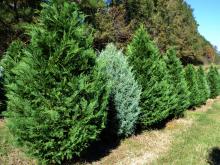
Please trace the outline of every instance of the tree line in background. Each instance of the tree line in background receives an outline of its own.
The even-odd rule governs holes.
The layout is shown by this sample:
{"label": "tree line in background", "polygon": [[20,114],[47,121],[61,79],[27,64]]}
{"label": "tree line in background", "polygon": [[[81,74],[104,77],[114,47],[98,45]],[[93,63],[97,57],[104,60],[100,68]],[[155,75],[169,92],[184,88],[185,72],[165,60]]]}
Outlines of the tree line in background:
{"label": "tree line in background", "polygon": [[22,39],[23,41],[27,41],[28,39],[25,35],[22,27],[20,26],[24,23],[29,23],[34,21],[34,16],[37,16],[36,10],[41,8],[39,4],[43,1],[35,0],[1,0],[0,3],[0,9],[1,7],[0,14],[0,40],[1,44],[0,49],[0,55],[2,55],[12,41],[18,38]]}
{"label": "tree line in background", "polygon": [[[171,46],[175,47],[177,55],[185,65],[189,63],[198,64],[214,62],[218,63],[220,59],[216,50],[204,37],[199,34],[198,29],[198,25],[193,15],[193,11],[189,5],[183,0],[106,0],[108,1],[100,0],[67,0],[70,1],[75,1],[78,5],[80,10],[83,11],[87,16],[85,21],[92,25],[95,31],[93,47],[101,51],[109,42],[114,42],[118,48],[125,48],[129,42],[130,42],[135,31],[142,23],[146,28],[152,40],[154,40],[160,51],[163,53]],[[42,10],[40,4],[43,1],[19,0],[14,1],[10,0],[1,0],[0,5],[1,9],[0,14],[0,43],[1,41],[0,55],[4,52],[13,39],[19,38],[26,42],[29,41],[29,37],[25,35],[23,27],[20,26],[25,23],[34,22],[39,14],[38,10]],[[45,2],[50,3],[50,0],[45,0]]]}
{"label": "tree line in background", "polygon": [[202,67],[196,68],[190,64],[184,68],[180,61],[174,48],[170,48],[162,55],[160,49],[147,32],[144,23],[135,31],[124,51],[118,49],[113,43],[109,44],[99,54],[93,49],[96,33],[88,23],[84,14],[80,11],[77,4],[53,0],[48,4],[44,4],[39,17],[35,24],[25,25],[26,33],[31,42],[26,43],[19,40],[12,43],[5,54],[0,64],[4,69],[3,76],[7,99],[7,110],[4,114],[7,119],[7,125],[17,144],[22,147],[28,154],[38,158],[39,162],[60,164],[66,160],[75,159],[86,152],[90,144],[105,137],[116,137],[120,139],[133,135],[138,130],[143,130],[159,124],[170,118],[182,116],[187,108],[192,108],[204,104],[208,98],[214,98],[220,94],[220,77],[217,69],[212,66],[206,74]]}

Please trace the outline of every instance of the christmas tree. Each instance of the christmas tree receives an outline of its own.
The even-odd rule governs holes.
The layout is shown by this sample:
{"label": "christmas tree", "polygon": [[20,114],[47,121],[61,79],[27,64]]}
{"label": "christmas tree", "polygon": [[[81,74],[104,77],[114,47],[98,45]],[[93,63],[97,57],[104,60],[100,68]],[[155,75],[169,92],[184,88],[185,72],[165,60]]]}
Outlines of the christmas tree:
{"label": "christmas tree", "polygon": [[85,16],[79,12],[75,3],[69,3],[61,1],[53,1],[48,4],[44,4],[37,24],[26,26],[27,32],[31,39],[27,46],[17,46],[16,51],[9,49],[5,57],[1,63],[5,70],[5,84],[7,92],[8,102],[8,111],[6,115],[10,131],[14,136],[18,144],[27,148],[28,153],[38,158],[47,164],[54,163],[61,164],[64,159],[71,159],[85,151],[91,142],[97,139],[100,133],[105,126],[107,115],[106,108],[108,101],[109,91],[104,82],[103,75],[95,71],[96,59],[96,55],[92,48],[93,39],[91,29],[84,22]]}

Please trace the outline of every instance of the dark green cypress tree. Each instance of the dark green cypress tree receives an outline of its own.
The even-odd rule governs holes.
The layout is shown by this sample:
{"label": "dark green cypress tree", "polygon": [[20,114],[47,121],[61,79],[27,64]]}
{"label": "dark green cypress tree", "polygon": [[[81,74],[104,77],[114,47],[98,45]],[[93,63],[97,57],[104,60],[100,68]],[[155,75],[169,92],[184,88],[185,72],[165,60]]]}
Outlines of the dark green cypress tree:
{"label": "dark green cypress tree", "polygon": [[186,66],[185,71],[185,77],[189,91],[190,91],[190,107],[194,107],[199,105],[199,92],[197,80],[197,74],[195,69],[193,65],[190,64]]}
{"label": "dark green cypress tree", "polygon": [[183,112],[189,107],[190,103],[189,99],[190,93],[188,90],[186,81],[184,75],[184,70],[183,66],[180,61],[176,55],[176,51],[173,49],[169,49],[164,57],[165,61],[167,65],[168,72],[170,77],[170,83],[172,83],[174,87],[172,91],[177,95],[178,101],[177,107],[174,108],[173,115],[177,116],[182,115]]}
{"label": "dark green cypress tree", "polygon": [[9,49],[1,63],[5,70],[4,77],[8,100],[8,107],[6,115],[7,119],[7,124],[10,130],[18,144],[26,147],[28,153],[38,158],[43,162],[47,164],[53,163],[56,164],[61,164],[64,159],[71,159],[85,151],[91,142],[97,139],[100,133],[105,126],[107,114],[106,109],[108,102],[109,91],[104,82],[103,75],[95,71],[96,59],[96,55],[92,48],[93,37],[90,28],[84,22],[84,15],[78,11],[76,4],[58,1],[53,0],[49,5],[44,4],[43,9],[40,13],[40,18],[36,24],[27,26],[27,33],[31,38],[30,43],[26,47],[18,45],[16,49],[12,49],[13,45]]}
{"label": "dark green cypress tree", "polygon": [[214,69],[216,73],[218,80],[218,87],[217,85],[218,89],[218,96],[220,93],[220,76],[218,68],[215,66]]}
{"label": "dark green cypress tree", "polygon": [[6,109],[6,99],[4,86],[3,75],[2,76],[3,72],[3,68],[1,66],[0,69],[0,118],[2,118],[3,114],[2,114]]}
{"label": "dark green cypress tree", "polygon": [[199,92],[199,97],[200,103],[198,104],[204,104],[209,97],[210,95],[210,91],[206,75],[202,67],[200,66],[197,71],[197,80]]}
{"label": "dark green cypress tree", "polygon": [[3,61],[2,59],[1,64],[5,67],[3,68],[7,68],[7,70],[3,71],[4,75],[4,77],[8,77],[4,79],[5,83],[9,83],[13,81],[15,75],[12,71],[12,70],[17,64],[18,63],[19,63],[22,57],[23,51],[23,49],[22,49],[25,45],[19,40],[12,42],[4,56]]}
{"label": "dark green cypress tree", "polygon": [[216,68],[212,66],[211,66],[208,73],[207,78],[208,76],[208,82],[210,89],[210,97],[213,98],[214,98],[219,95],[220,91],[219,76],[219,74]]}
{"label": "dark green cypress tree", "polygon": [[[22,52],[22,47],[25,45],[20,41],[19,40],[17,41],[12,42],[4,56],[4,61],[7,61],[6,65],[4,65],[4,68],[1,65],[2,69],[1,67],[0,86],[0,93],[1,91],[0,98],[1,102],[0,109],[0,116],[3,116],[2,113],[3,112],[5,111],[7,107],[6,103],[7,97],[6,98],[6,93],[4,85],[4,81],[8,83],[9,81],[13,81],[15,75],[11,72],[11,69],[20,61]],[[9,77],[6,79],[2,78],[4,73],[4,77]],[[10,56],[10,54],[13,54],[13,56]],[[4,69],[5,68],[7,68],[5,72]]]}
{"label": "dark green cypress tree", "polygon": [[140,102],[141,108],[141,112],[139,120],[142,127],[147,127],[156,124],[165,119],[170,115],[171,111],[175,106],[175,101],[176,101],[172,95],[172,90],[171,92],[172,87],[169,83],[168,79],[169,77],[167,71],[166,65],[162,58],[160,58],[159,51],[155,45],[150,39],[144,27],[142,25],[136,32],[132,41],[128,46],[127,51],[128,59],[130,64],[133,68],[134,74],[138,82],[142,87],[141,104]]}

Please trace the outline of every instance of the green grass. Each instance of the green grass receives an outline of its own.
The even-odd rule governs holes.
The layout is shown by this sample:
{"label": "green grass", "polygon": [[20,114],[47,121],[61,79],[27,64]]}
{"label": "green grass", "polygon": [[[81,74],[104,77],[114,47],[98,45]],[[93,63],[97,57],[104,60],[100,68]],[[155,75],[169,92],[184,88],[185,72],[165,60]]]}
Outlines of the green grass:
{"label": "green grass", "polygon": [[7,154],[8,151],[11,150],[12,146],[10,144],[11,137],[10,136],[7,129],[2,125],[1,127],[0,125],[0,147],[1,145],[0,150],[0,157],[1,157]]}
{"label": "green grass", "polygon": [[10,164],[17,165],[33,165],[37,164],[35,160],[31,160],[31,158],[28,158],[21,150],[21,149],[16,148],[13,142],[13,139],[9,132],[9,131],[5,125],[5,123],[4,122],[0,120],[0,165],[12,165]]}
{"label": "green grass", "polygon": [[210,152],[216,147],[220,147],[220,102],[215,102],[212,107],[206,112],[187,112],[187,118],[193,118],[194,120],[193,124],[190,128],[183,132],[177,134],[172,143],[171,147],[167,153],[153,164],[182,165],[203,165],[207,164],[212,159],[218,163],[220,163],[219,160],[214,159],[219,159],[220,155],[220,149],[216,149],[214,154]]}

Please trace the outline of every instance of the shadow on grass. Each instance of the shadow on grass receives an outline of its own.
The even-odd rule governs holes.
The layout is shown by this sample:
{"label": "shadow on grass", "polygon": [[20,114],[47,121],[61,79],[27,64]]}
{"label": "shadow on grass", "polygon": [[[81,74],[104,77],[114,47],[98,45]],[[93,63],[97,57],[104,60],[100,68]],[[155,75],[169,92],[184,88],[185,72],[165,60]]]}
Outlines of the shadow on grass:
{"label": "shadow on grass", "polygon": [[[117,138],[117,136],[114,136],[114,130],[112,133],[111,126],[113,129],[114,127],[114,125],[110,122],[109,122],[111,127],[108,126],[107,125],[107,129],[104,130],[100,138],[101,140],[98,141],[93,143],[88,149],[86,153],[85,153],[79,158],[75,161],[73,163],[73,161],[65,163],[65,165],[80,164],[88,163],[92,163],[98,161],[107,156],[115,149],[120,145],[120,142],[124,139],[122,138]],[[165,120],[164,120],[159,123],[147,128],[147,129],[152,130],[158,129],[157,130],[163,129],[165,128],[167,123],[175,118],[173,117],[175,116],[170,116],[170,117]],[[135,135],[140,135],[145,129],[140,128],[142,127],[137,127],[136,130]]]}
{"label": "shadow on grass", "polygon": [[[119,124],[118,126],[117,120],[114,119],[114,115],[115,117],[117,112],[116,113],[114,102],[113,102],[111,97],[110,96],[110,100],[109,109],[110,113],[108,113],[107,120],[108,120],[106,128],[103,130],[100,136],[100,140],[91,144],[90,146],[86,151],[86,152],[81,155],[78,159],[65,162],[63,165],[70,165],[90,163],[96,162],[107,156],[115,149],[120,145],[120,142],[124,139],[121,137],[117,137],[116,132],[118,129]],[[136,136],[141,134],[143,131],[148,130],[158,130],[166,128],[166,124],[175,118],[181,118],[185,115],[182,114],[177,117],[178,116],[171,115],[164,120],[161,121],[156,124],[153,125],[144,129],[139,125],[138,124],[136,130],[135,134]]]}
{"label": "shadow on grass", "polygon": [[219,147],[215,147],[213,148],[209,151],[208,160],[207,160],[210,165],[220,165],[220,148]]}
{"label": "shadow on grass", "polygon": [[118,139],[112,139],[111,141],[107,141],[107,142],[103,140],[95,143],[93,144],[92,144],[87,153],[84,154],[82,160],[83,160],[90,163],[97,161],[104,157],[109,155],[113,149],[115,149],[119,146],[120,142],[120,140]]}
{"label": "shadow on grass", "polygon": [[105,157],[109,155],[113,149],[115,149],[119,146],[120,142],[120,140],[118,139],[111,140],[113,141],[106,141],[102,140],[92,143],[85,153],[82,154],[81,157],[77,158],[78,159],[67,161],[65,161],[61,164],[66,165],[80,165],[88,163],[93,163],[100,160]]}

